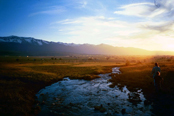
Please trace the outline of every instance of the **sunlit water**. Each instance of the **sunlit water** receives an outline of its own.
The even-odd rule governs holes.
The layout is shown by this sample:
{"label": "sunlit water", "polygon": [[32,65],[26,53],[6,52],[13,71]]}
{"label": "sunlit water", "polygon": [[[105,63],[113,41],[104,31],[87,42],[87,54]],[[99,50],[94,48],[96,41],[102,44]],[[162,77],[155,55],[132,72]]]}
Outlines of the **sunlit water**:
{"label": "sunlit water", "polygon": [[[117,87],[111,88],[108,86],[112,83],[107,81],[111,78],[108,74],[100,74],[101,78],[98,78],[90,81],[84,80],[74,79],[72,80],[68,78],[69,77],[63,79],[63,80],[46,87],[38,92],[36,95],[37,96],[40,103],[39,105],[41,106],[42,110],[39,114],[40,115],[73,115],[86,116],[93,115],[91,116],[113,115],[125,115],[123,116],[130,115],[151,115],[150,108],[151,110],[151,106],[144,106],[144,101],[145,99],[141,90],[137,90],[137,92],[131,93],[125,86],[121,89]],[[113,68],[112,73],[120,73],[119,68],[117,68],[119,67]]]}

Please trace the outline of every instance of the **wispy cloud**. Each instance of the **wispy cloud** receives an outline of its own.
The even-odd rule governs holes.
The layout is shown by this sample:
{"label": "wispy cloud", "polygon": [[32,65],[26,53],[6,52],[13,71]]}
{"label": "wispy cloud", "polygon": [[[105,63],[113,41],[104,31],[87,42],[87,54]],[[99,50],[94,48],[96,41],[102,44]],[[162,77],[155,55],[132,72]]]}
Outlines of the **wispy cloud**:
{"label": "wispy cloud", "polygon": [[174,0],[155,0],[154,3],[140,3],[125,5],[120,7],[120,10],[113,12],[116,14],[124,15],[129,16],[134,16],[142,18],[143,20],[146,19],[146,22],[141,23],[143,28],[152,29],[150,30],[164,31],[171,30],[173,28],[174,22],[174,4]]}
{"label": "wispy cloud", "polygon": [[84,1],[80,2],[80,4],[81,5],[80,8],[85,8],[87,4],[87,1]]}
{"label": "wispy cloud", "polygon": [[53,22],[49,25],[60,24],[77,24],[85,22],[82,20],[76,19],[78,20],[66,19],[64,20],[59,21],[55,22]]}
{"label": "wispy cloud", "polygon": [[126,15],[133,16],[141,17],[146,18],[153,19],[151,18],[163,17],[168,11],[167,9],[163,7],[158,7],[160,6],[153,4],[155,3],[138,3],[134,4],[127,5],[120,7],[121,10],[113,12],[116,14]]}
{"label": "wispy cloud", "polygon": [[138,3],[132,4],[121,6],[119,11],[116,11],[113,13],[117,14],[133,16],[144,17],[151,19],[154,18],[160,18],[158,17],[164,18],[164,16],[173,17],[174,11],[174,0],[154,0],[154,3]]}
{"label": "wispy cloud", "polygon": [[116,14],[126,15],[131,16],[145,17],[149,15],[149,13],[150,13],[155,10],[155,7],[153,3],[135,3],[137,4],[133,4],[125,5],[120,7],[121,10],[113,12]]}
{"label": "wispy cloud", "polygon": [[50,6],[52,7],[48,7],[48,9],[41,11],[35,12],[30,14],[29,17],[42,14],[52,15],[61,13],[65,11],[66,11],[65,8],[57,6]]}
{"label": "wispy cloud", "polygon": [[68,19],[60,21],[55,22],[50,25],[53,26],[58,25],[58,27],[62,27],[58,30],[65,30],[60,32],[66,34],[71,35],[70,40],[72,42],[77,41],[75,42],[86,43],[92,43],[90,42],[98,43],[98,41],[102,41],[100,42],[105,43],[105,38],[109,38],[115,36],[120,37],[124,37],[124,39],[127,35],[127,37],[132,36],[137,33],[140,32],[140,28],[136,25],[138,24],[132,24],[122,21],[116,20],[115,21],[113,17],[109,18],[102,16],[97,16],[93,17],[82,17],[74,19]]}
{"label": "wispy cloud", "polygon": [[163,32],[173,30],[174,25],[174,21],[163,21],[159,22],[146,22],[140,26],[146,29],[157,30],[155,31]]}

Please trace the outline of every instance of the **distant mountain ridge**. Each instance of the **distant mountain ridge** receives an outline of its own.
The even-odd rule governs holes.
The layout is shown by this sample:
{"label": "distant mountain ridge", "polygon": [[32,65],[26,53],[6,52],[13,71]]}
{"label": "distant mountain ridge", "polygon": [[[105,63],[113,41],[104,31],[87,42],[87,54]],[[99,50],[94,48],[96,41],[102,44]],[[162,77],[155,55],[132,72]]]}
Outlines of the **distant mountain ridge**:
{"label": "distant mountain ridge", "polygon": [[30,37],[24,37],[12,36],[8,36],[6,37],[0,37],[0,55],[18,55],[37,56],[53,56],[62,55],[81,54],[92,54],[111,55],[174,55],[174,52],[168,52],[170,51],[165,52],[161,51],[150,51],[142,49],[129,47],[130,48],[119,47],[115,47],[105,44],[96,45],[88,44],[80,44],[57,42],[51,42],[39,39],[37,39]]}
{"label": "distant mountain ridge", "polygon": [[[55,43],[57,42],[51,42],[39,39],[36,39],[32,37],[21,37],[15,36],[11,35],[13,36],[1,37],[0,38],[0,42],[9,42],[20,43],[25,44],[23,43],[28,43],[37,45],[41,45]],[[70,46],[76,45],[74,43],[66,44],[68,43],[58,42],[56,43],[67,45],[72,45]]]}

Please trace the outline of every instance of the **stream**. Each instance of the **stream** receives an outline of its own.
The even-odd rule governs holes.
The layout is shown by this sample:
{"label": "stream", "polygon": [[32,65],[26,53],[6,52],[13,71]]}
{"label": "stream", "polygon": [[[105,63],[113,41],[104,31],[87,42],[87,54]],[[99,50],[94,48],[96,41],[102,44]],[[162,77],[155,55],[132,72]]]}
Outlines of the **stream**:
{"label": "stream", "polygon": [[[151,105],[146,106],[144,105],[144,101],[146,100],[141,89],[137,89],[137,92],[130,92],[125,86],[121,88],[117,86],[113,87],[115,88],[111,88],[108,86],[112,83],[107,80],[111,79],[110,75],[111,73],[106,73],[108,74],[102,74],[98,75],[102,78],[97,78],[90,81],[89,80],[77,79],[70,79],[67,77],[62,80],[44,88],[39,91],[36,95],[39,102],[39,104],[38,104],[41,108],[41,112],[37,115],[40,116],[48,115],[51,116],[57,115],[68,116],[68,115],[75,116],[98,116],[113,115],[120,116],[125,115],[123,116],[140,115],[152,115],[151,109]],[[116,67],[112,69],[112,73],[119,73],[120,73],[119,68],[120,67]]]}

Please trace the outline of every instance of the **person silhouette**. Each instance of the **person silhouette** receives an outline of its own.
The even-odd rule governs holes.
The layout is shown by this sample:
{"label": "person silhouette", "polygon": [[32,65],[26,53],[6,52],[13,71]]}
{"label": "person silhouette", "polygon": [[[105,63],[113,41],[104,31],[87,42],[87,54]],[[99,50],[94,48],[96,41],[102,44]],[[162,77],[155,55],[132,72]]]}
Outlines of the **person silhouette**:
{"label": "person silhouette", "polygon": [[[155,67],[153,67],[152,71],[153,77],[154,79],[157,74],[157,72],[161,73],[161,70],[158,64],[159,63],[155,63]],[[154,80],[154,87],[155,85],[155,78]]]}
{"label": "person silhouette", "polygon": [[157,92],[161,91],[161,86],[163,79],[160,75],[160,72],[158,70],[155,77],[154,76],[155,84],[155,88]]}

